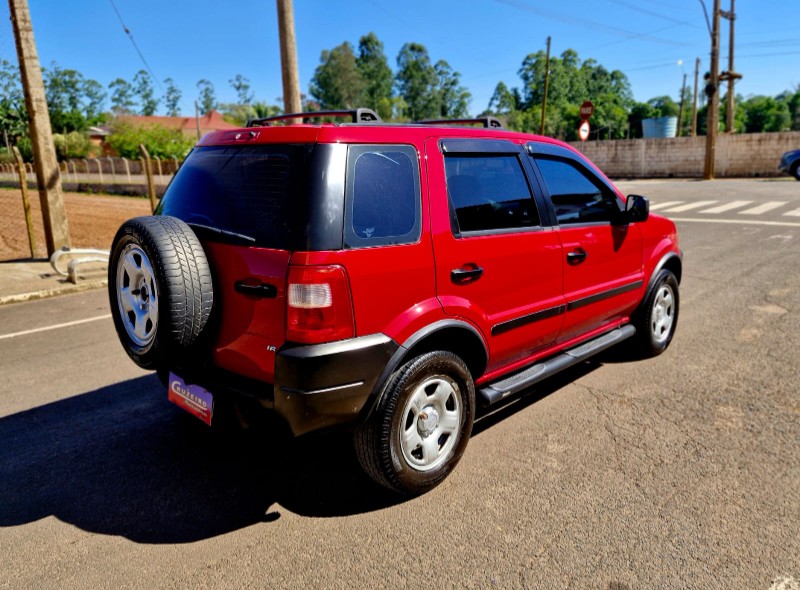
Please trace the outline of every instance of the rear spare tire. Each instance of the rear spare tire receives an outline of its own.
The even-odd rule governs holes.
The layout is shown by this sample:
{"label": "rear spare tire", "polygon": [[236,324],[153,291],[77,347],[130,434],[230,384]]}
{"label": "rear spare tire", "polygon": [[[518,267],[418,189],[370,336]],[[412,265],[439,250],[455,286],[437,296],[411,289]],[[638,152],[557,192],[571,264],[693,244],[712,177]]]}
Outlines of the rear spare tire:
{"label": "rear spare tire", "polygon": [[165,216],[145,216],[128,220],[119,228],[112,245],[108,273],[108,288],[111,311],[117,333],[125,351],[136,364],[145,369],[155,369],[172,355],[185,350],[196,342],[207,322],[213,305],[213,290],[211,272],[205,253],[197,237],[189,226],[177,218]]}

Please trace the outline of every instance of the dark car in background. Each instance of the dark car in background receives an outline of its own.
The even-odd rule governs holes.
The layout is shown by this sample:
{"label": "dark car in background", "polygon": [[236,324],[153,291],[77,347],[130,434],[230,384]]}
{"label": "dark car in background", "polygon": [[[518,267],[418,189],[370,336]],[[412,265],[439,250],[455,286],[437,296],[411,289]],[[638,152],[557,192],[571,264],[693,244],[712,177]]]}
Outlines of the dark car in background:
{"label": "dark car in background", "polygon": [[788,151],[783,154],[779,165],[779,169],[784,172],[793,176],[796,180],[800,181],[800,149],[796,150]]}

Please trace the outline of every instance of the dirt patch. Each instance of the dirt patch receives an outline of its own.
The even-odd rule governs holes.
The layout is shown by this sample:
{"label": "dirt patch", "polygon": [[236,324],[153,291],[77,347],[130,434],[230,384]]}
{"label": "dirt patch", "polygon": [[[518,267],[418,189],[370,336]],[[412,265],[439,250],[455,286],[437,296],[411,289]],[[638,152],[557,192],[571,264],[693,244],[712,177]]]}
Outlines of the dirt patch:
{"label": "dirt patch", "polygon": [[[70,233],[72,247],[83,247],[108,249],[119,226],[126,220],[132,217],[150,214],[150,204],[147,198],[121,197],[73,193],[64,193],[64,198]],[[0,260],[9,260],[31,258],[20,191],[16,189],[0,189]],[[36,244],[36,257],[43,257],[47,255],[38,191],[29,191]]]}

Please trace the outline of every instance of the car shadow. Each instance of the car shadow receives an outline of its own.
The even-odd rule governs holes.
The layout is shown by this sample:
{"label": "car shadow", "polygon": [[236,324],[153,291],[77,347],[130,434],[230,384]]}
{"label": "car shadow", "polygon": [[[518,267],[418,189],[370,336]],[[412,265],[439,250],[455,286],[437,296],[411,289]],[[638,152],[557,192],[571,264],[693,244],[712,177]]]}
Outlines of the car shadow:
{"label": "car shadow", "polygon": [[[86,531],[123,537],[139,543],[157,544],[194,542],[281,518],[281,509],[309,517],[330,517],[359,514],[386,508],[406,500],[373,483],[360,469],[348,433],[293,438],[280,420],[267,418],[248,430],[215,431],[167,402],[164,388],[155,375],[148,375],[41,406],[0,419],[0,527],[18,526],[52,516]],[[473,431],[474,437],[513,414],[524,409],[600,366],[588,361],[543,382],[490,414],[480,414]]]}
{"label": "car shadow", "polygon": [[52,516],[87,531],[124,537],[136,542],[153,544],[193,542],[280,518],[280,507],[302,515],[324,517],[370,512],[402,501],[373,482],[359,469],[348,435],[332,435],[293,439],[280,424],[231,433],[217,433],[168,403],[162,384],[152,374],[12,415],[0,420],[0,527],[18,526]]}

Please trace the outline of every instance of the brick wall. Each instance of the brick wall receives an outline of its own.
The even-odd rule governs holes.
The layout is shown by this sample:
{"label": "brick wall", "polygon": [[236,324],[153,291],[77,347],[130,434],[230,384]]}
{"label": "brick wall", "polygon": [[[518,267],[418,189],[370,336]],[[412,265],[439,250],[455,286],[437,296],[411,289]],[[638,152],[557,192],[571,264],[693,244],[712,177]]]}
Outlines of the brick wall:
{"label": "brick wall", "polygon": [[[570,144],[582,152],[609,176],[619,178],[652,178],[669,177],[702,178],[704,169],[706,137],[702,136],[659,139],[647,139],[577,142]],[[777,168],[781,155],[786,151],[800,148],[800,132],[718,135],[716,151],[716,177],[766,177],[781,175]]]}

